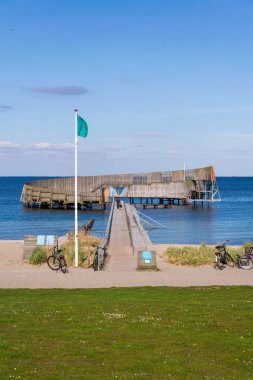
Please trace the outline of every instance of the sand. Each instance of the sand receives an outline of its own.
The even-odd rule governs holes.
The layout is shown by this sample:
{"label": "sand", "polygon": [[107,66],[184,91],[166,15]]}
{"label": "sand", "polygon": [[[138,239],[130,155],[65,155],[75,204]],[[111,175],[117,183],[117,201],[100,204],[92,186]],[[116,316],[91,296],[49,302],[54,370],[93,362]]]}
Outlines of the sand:
{"label": "sand", "polygon": [[18,266],[23,266],[23,263],[22,258],[24,241],[22,240],[3,240],[1,241],[0,242],[0,268]]}
{"label": "sand", "polygon": [[[126,270],[122,269],[114,272],[106,270],[95,272],[91,269],[70,268],[69,273],[64,274],[59,271],[51,271],[46,264],[39,266],[33,266],[22,261],[23,245],[23,241],[14,241],[0,241],[0,288],[99,288],[122,287],[147,286],[195,286],[246,285],[253,286],[253,271],[245,271],[234,268],[227,268],[222,271],[216,270],[211,266],[195,267],[179,267],[166,263],[158,256],[158,266],[160,270],[157,272],[142,272],[134,270]],[[149,247],[162,253],[169,245],[162,244]]]}

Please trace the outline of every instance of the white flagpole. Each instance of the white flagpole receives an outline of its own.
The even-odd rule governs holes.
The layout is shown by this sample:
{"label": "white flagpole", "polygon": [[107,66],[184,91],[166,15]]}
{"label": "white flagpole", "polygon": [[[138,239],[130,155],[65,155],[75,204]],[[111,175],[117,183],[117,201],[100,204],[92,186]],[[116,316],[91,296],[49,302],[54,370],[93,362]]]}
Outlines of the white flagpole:
{"label": "white flagpole", "polygon": [[78,192],[77,185],[77,156],[78,142],[77,123],[78,109],[76,109],[74,110],[75,114],[75,266],[77,269],[78,265],[78,209],[77,196]]}

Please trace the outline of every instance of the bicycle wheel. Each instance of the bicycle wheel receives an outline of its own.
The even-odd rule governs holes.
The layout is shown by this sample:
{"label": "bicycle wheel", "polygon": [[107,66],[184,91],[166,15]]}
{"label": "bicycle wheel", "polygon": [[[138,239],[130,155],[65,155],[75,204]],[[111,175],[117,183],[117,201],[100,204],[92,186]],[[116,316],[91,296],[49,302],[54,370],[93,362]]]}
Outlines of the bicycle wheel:
{"label": "bicycle wheel", "polygon": [[66,273],[67,269],[67,265],[64,257],[60,257],[60,267],[62,272],[65,273]]}
{"label": "bicycle wheel", "polygon": [[49,267],[53,270],[58,270],[60,267],[60,262],[59,258],[57,258],[53,255],[51,256],[49,256],[47,260],[47,263]]}
{"label": "bicycle wheel", "polygon": [[235,264],[233,259],[231,255],[227,253],[225,253],[225,258],[224,256],[226,264],[227,265],[230,267],[234,267]]}
{"label": "bicycle wheel", "polygon": [[238,258],[238,265],[241,269],[248,270],[252,269],[253,267],[253,263],[252,259],[246,256],[242,256]]}
{"label": "bicycle wheel", "polygon": [[222,260],[221,256],[219,252],[216,252],[216,267],[221,270],[223,270],[225,266],[223,262],[222,261]]}

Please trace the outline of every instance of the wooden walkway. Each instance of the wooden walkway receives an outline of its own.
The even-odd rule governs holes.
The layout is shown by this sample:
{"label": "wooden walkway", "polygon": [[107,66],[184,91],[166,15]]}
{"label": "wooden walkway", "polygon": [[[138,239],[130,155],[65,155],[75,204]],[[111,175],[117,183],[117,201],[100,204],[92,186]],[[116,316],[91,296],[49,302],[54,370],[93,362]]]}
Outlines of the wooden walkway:
{"label": "wooden walkway", "polygon": [[127,217],[125,207],[123,205],[122,209],[118,209],[115,205],[113,216],[109,247],[108,252],[108,256],[104,270],[113,272],[126,271],[132,271],[136,269],[137,259],[133,252],[129,230],[127,221]]}

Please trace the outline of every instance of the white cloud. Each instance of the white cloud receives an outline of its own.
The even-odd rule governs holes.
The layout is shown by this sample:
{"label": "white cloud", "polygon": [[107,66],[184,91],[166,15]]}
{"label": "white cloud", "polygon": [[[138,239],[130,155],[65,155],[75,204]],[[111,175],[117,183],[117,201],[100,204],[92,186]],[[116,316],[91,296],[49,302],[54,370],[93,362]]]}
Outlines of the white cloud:
{"label": "white cloud", "polygon": [[65,150],[74,149],[74,144],[67,143],[57,144],[53,144],[45,142],[46,143],[42,142],[41,143],[37,143],[29,145],[29,147],[34,148],[40,150]]}
{"label": "white cloud", "polygon": [[17,154],[33,155],[40,154],[48,154],[53,152],[57,155],[61,155],[67,152],[70,152],[74,150],[74,144],[66,143],[52,144],[47,142],[43,142],[28,144],[24,144],[14,143],[10,141],[0,141],[0,151],[3,155],[7,155],[9,151],[14,152]]}
{"label": "white cloud", "polygon": [[0,149],[10,149],[17,148],[21,145],[14,143],[13,143],[9,141],[0,141]]}
{"label": "white cloud", "polygon": [[[174,156],[180,153],[175,147],[153,146],[155,145],[148,146],[145,142],[136,144],[134,143],[134,139],[126,139],[124,142],[123,138],[121,141],[114,141],[110,143],[101,145],[90,145],[85,147],[79,146],[79,155],[80,159],[85,158],[100,160],[102,162],[105,160],[115,160],[119,161],[124,160],[137,160],[148,161],[152,156],[152,159],[166,159],[170,156]],[[74,144],[64,143],[55,144],[48,142],[40,142],[28,144],[19,144],[8,141],[0,141],[0,155],[6,156],[10,155],[15,155],[18,159],[22,160],[21,157],[32,156],[36,160],[38,156],[46,160],[46,157],[54,157],[57,159],[70,161],[74,156]]]}

